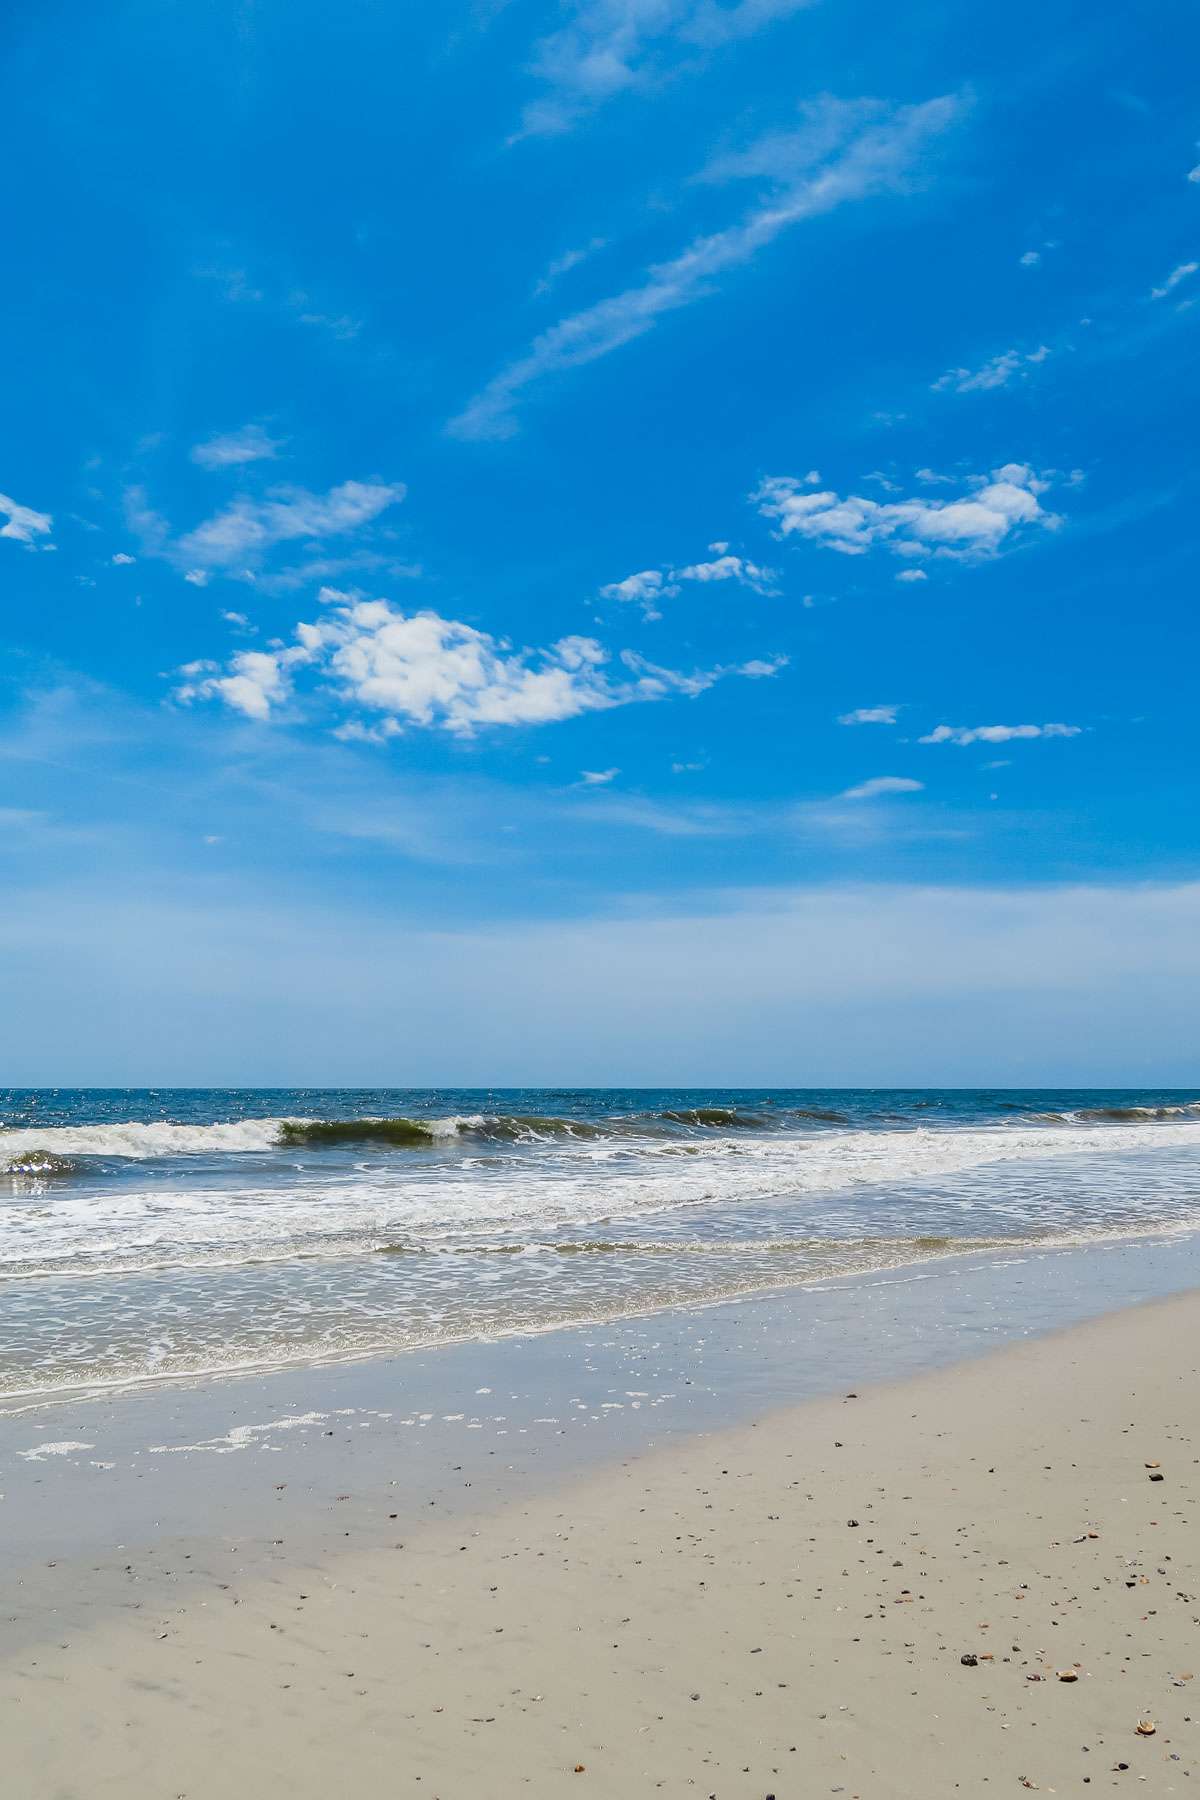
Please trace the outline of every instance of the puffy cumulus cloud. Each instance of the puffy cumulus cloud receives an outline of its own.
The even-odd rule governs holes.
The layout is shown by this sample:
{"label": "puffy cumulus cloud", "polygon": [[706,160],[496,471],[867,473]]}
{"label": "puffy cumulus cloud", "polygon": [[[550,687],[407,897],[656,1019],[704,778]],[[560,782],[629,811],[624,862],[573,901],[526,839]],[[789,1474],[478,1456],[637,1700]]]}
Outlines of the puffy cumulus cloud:
{"label": "puffy cumulus cloud", "polygon": [[403,500],[406,490],[402,483],[346,481],[321,496],[300,488],[278,488],[261,500],[242,495],[176,542],[173,553],[177,562],[203,570],[237,567],[253,562],[274,545],[291,539],[318,539],[347,533],[373,521],[384,511]]}
{"label": "puffy cumulus cloud", "polygon": [[717,583],[731,580],[760,594],[774,594],[775,572],[736,555],[726,553],[729,546],[722,544],[709,547],[722,552],[712,560],[665,571],[654,569],[644,570],[602,587],[600,591],[601,598],[640,604],[649,620],[661,618],[658,601],[678,595],[682,582]]}
{"label": "puffy cumulus cloud", "polygon": [[750,498],[764,517],[774,520],[778,537],[800,536],[847,555],[864,555],[878,546],[911,560],[935,556],[973,562],[996,554],[1033,528],[1055,529],[1062,521],[1042,507],[1039,497],[1049,484],[1026,464],[1008,463],[986,476],[968,477],[966,493],[950,500],[922,496],[883,502],[857,494],[842,497],[832,490],[813,490],[792,477],[769,477]]}
{"label": "puffy cumulus cloud", "polygon": [[1041,345],[1031,352],[1023,352],[1012,349],[994,356],[975,370],[959,367],[947,371],[931,384],[933,391],[952,391],[958,394],[991,390],[1005,386],[1015,378],[1026,376],[1029,366],[1043,363],[1052,352],[1047,346]]}
{"label": "puffy cumulus cloud", "polygon": [[896,724],[899,705],[877,705],[879,706],[859,708],[839,716],[838,723],[844,726],[854,726],[870,724]]}
{"label": "puffy cumulus cloud", "polygon": [[676,595],[679,590],[661,570],[650,569],[635,573],[619,581],[603,585],[599,591],[602,598],[641,605],[647,619],[654,620],[663,617],[657,606],[660,599]]}
{"label": "puffy cumulus cloud", "polygon": [[252,424],[230,433],[218,435],[193,447],[190,453],[191,460],[199,466],[211,470],[240,466],[257,461],[275,459],[282,441],[271,439],[261,427]]}
{"label": "puffy cumulus cloud", "polygon": [[719,4],[717,0],[575,0],[565,24],[536,43],[532,71],[543,85],[543,92],[525,108],[522,121],[523,135],[561,134],[617,94],[643,86],[673,71],[687,58],[753,33],[809,4],[811,0],[734,0],[734,4]]}
{"label": "puffy cumulus cloud", "polygon": [[303,658],[297,650],[240,651],[232,658],[227,672],[220,672],[219,666],[207,661],[189,663],[179,670],[186,680],[175,690],[175,698],[185,703],[197,698],[219,698],[232,709],[251,719],[265,721],[291,697],[290,669]]}
{"label": "puffy cumulus cloud", "polygon": [[660,667],[626,650],[619,658],[624,674],[613,676],[608,651],[590,636],[566,636],[544,650],[517,650],[507,641],[429,610],[406,615],[384,600],[365,600],[327,588],[321,594],[329,609],[317,622],[298,624],[293,645],[237,653],[225,669],[207,662],[185,665],[177,700],[217,699],[253,719],[268,719],[293,698],[297,674],[304,670],[340,703],[368,713],[369,722],[352,716],[337,728],[343,737],[383,741],[411,726],[442,729],[467,737],[482,727],[550,724],[587,712],[678,694],[693,698],[725,675],[770,676],[784,665],[785,658],[686,672]]}
{"label": "puffy cumulus cloud", "polygon": [[696,237],[678,255],[649,267],[636,284],[556,323],[534,340],[529,350],[495,375],[447,427],[452,434],[465,439],[500,439],[517,431],[517,408],[528,390],[546,378],[591,363],[650,331],[665,316],[713,292],[718,278],[747,263],[793,225],[878,193],[900,191],[928,159],[931,143],[961,116],[964,105],[957,96],[942,96],[920,104],[892,109],[874,101],[844,102],[829,98],[813,106],[799,132],[774,137],[760,156],[750,151],[713,163],[705,173],[710,180],[754,179],[765,189],[760,199],[732,226]]}
{"label": "puffy cumulus cloud", "polygon": [[710,561],[686,566],[671,573],[674,581],[692,581],[707,583],[732,580],[759,593],[769,593],[773,591],[772,585],[776,578],[775,572],[736,555],[723,554]]}
{"label": "puffy cumulus cloud", "polygon": [[118,552],[113,555],[110,560],[112,566],[126,566],[135,565],[136,559],[132,555],[122,552]]}
{"label": "puffy cumulus cloud", "polygon": [[839,798],[844,799],[869,799],[888,795],[918,792],[923,790],[924,784],[918,780],[896,776],[877,776],[843,791]]}
{"label": "puffy cumulus cloud", "polygon": [[621,772],[617,766],[602,771],[582,770],[580,774],[580,785],[587,787],[597,787],[609,785]]}
{"label": "puffy cumulus cloud", "polygon": [[52,515],[42,513],[21,504],[7,495],[0,493],[0,513],[6,521],[0,527],[0,538],[11,540],[33,549],[35,538],[48,536],[53,524]]}
{"label": "puffy cumulus cloud", "polygon": [[951,744],[966,746],[979,742],[996,744],[1016,740],[1047,738],[1070,738],[1081,734],[1081,727],[1059,723],[1046,724],[988,725],[969,728],[940,725],[917,740],[923,744]]}

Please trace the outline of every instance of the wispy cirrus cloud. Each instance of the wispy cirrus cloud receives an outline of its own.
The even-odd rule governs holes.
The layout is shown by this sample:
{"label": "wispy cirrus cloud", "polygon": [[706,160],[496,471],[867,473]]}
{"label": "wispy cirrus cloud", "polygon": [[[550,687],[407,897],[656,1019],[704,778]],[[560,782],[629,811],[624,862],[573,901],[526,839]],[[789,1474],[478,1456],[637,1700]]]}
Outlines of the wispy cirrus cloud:
{"label": "wispy cirrus cloud", "polygon": [[594,711],[677,696],[695,697],[729,674],[755,678],[774,675],[784,658],[684,672],[658,666],[627,650],[618,659],[621,674],[610,673],[611,654],[592,637],[568,636],[541,650],[515,649],[508,641],[432,611],[404,614],[385,600],[362,600],[327,588],[321,596],[329,609],[315,622],[298,624],[292,644],[236,653],[225,667],[205,661],[184,665],[174,697],[183,702],[216,698],[247,717],[265,721],[290,704],[302,671],[341,704],[368,716],[346,718],[338,729],[342,736],[383,742],[411,726],[442,729],[466,737],[483,727],[547,724]]}
{"label": "wispy cirrus cloud", "polygon": [[740,556],[728,554],[728,544],[713,544],[709,549],[718,553],[712,560],[667,570],[647,569],[601,587],[599,591],[602,598],[641,605],[647,620],[658,620],[662,615],[657,606],[661,600],[678,595],[682,582],[715,583],[731,581],[760,594],[774,594],[775,572]]}
{"label": "wispy cirrus cloud", "polygon": [[870,778],[843,791],[837,798],[854,800],[875,798],[889,795],[923,791],[924,785],[921,781],[905,777],[887,775]]}
{"label": "wispy cirrus cloud", "polygon": [[175,549],[179,558],[190,565],[223,569],[253,559],[280,542],[298,539],[315,539],[344,534],[374,520],[385,510],[403,500],[406,490],[403,483],[346,481],[320,496],[302,488],[279,488],[263,499],[241,495],[218,513],[179,539]]}
{"label": "wispy cirrus cloud", "polygon": [[943,723],[917,740],[920,744],[933,745],[946,743],[965,746],[980,742],[992,744],[1043,738],[1072,738],[1081,734],[1082,727],[1060,723],[1045,724],[989,725],[973,727],[952,727]]}
{"label": "wispy cirrus cloud", "polygon": [[846,555],[863,555],[878,547],[905,558],[922,559],[934,556],[968,562],[994,556],[1033,529],[1055,529],[1062,520],[1044,509],[1039,498],[1050,483],[1025,464],[1009,463],[984,476],[969,477],[962,497],[942,500],[922,496],[884,503],[858,494],[842,497],[832,490],[816,490],[792,477],[768,477],[751,498],[763,516],[775,521],[778,537],[799,536]]}
{"label": "wispy cirrus cloud", "polygon": [[560,134],[619,94],[649,86],[679,71],[699,55],[745,37],[810,5],[812,0],[734,0],[734,4],[718,4],[716,0],[576,0],[566,24],[537,42],[531,71],[543,85],[543,92],[524,108],[520,136]]}
{"label": "wispy cirrus cloud", "polygon": [[406,490],[404,483],[350,480],[319,494],[297,487],[280,485],[261,497],[240,494],[210,518],[181,535],[175,535],[167,518],[151,505],[143,487],[131,486],[125,493],[125,520],[140,538],[144,552],[169,559],[185,572],[185,580],[202,587],[214,572],[242,572],[255,566],[275,545],[304,539],[314,543],[354,533],[403,500]]}
{"label": "wispy cirrus cloud", "polygon": [[795,132],[772,135],[763,148],[716,160],[703,174],[713,183],[752,178],[764,189],[760,201],[733,226],[696,237],[678,256],[650,266],[641,281],[559,322],[536,338],[528,351],[496,375],[447,426],[451,434],[465,439],[504,439],[516,432],[518,406],[531,389],[554,375],[589,364],[652,330],[662,317],[709,294],[721,276],[747,263],[795,224],[872,195],[899,191],[912,180],[928,146],[963,114],[964,101],[949,94],[917,105],[891,108],[879,102],[824,99],[805,108],[805,123]]}
{"label": "wispy cirrus cloud", "polygon": [[533,290],[535,298],[540,298],[549,293],[559,280],[606,246],[607,240],[598,236],[592,238],[586,245],[569,250],[551,262]]}
{"label": "wispy cirrus cloud", "polygon": [[271,439],[259,425],[249,424],[236,431],[218,435],[194,446],[190,453],[191,460],[199,466],[211,470],[242,466],[257,461],[275,459],[282,441]]}
{"label": "wispy cirrus cloud", "polygon": [[930,385],[933,391],[951,391],[959,394],[994,390],[1026,376],[1030,366],[1040,365],[1052,354],[1047,345],[1039,345],[1034,351],[1026,352],[1013,349],[997,354],[975,369],[960,367],[948,370]]}
{"label": "wispy cirrus cloud", "polygon": [[1164,280],[1161,285],[1152,289],[1150,297],[1155,300],[1167,297],[1181,284],[1195,274],[1200,267],[1200,262],[1190,260],[1176,266]]}
{"label": "wispy cirrus cloud", "polygon": [[5,494],[0,493],[0,515],[4,516],[5,522],[0,527],[0,538],[17,542],[27,548],[35,548],[34,538],[49,536],[53,522],[52,515],[40,512],[23,505]]}

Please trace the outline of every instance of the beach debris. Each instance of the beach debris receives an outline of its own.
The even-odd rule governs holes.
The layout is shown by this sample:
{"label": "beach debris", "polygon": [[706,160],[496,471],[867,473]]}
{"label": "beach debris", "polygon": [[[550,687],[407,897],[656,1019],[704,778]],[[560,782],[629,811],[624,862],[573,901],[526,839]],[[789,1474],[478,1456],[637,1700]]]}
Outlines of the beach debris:
{"label": "beach debris", "polygon": [[978,1665],[979,1657],[974,1653],[965,1653],[960,1656],[960,1662],[963,1667],[974,1667]]}
{"label": "beach debris", "polygon": [[1057,1671],[1057,1677],[1060,1682],[1074,1682],[1078,1680],[1078,1669],[1072,1668],[1061,1669]]}
{"label": "beach debris", "polygon": [[851,1528],[858,1528],[860,1522],[855,1518],[851,1518],[847,1520],[847,1526]]}
{"label": "beach debris", "polygon": [[586,1772],[585,1767],[582,1763],[579,1763],[574,1766],[574,1773],[577,1774]]}
{"label": "beach debris", "polygon": [[1138,1734],[1147,1737],[1155,1734],[1157,1729],[1156,1725],[1152,1720],[1144,1719],[1138,1722],[1136,1729]]}
{"label": "beach debris", "polygon": [[1156,1460],[1144,1462],[1144,1467],[1148,1469],[1157,1469],[1161,1467],[1161,1462]]}
{"label": "beach debris", "polygon": [[1165,1478],[1161,1471],[1152,1471],[1148,1477],[1151,1482],[1162,1482]]}

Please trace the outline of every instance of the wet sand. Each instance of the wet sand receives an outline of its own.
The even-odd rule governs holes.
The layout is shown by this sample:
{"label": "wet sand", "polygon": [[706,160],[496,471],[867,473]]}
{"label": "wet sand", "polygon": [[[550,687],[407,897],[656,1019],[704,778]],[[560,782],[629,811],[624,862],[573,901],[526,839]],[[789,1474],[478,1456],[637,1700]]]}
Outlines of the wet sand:
{"label": "wet sand", "polygon": [[[0,1663],[5,1790],[35,1800],[360,1795],[634,1795],[906,1797],[1005,1790],[1187,1792],[1198,1778],[1200,1586],[1194,1556],[1200,1297],[1189,1295],[1128,1311],[937,1373],[760,1415],[758,1424],[685,1437],[476,1516],[465,1493],[453,1519],[399,1517],[389,1540],[385,1495],[350,1491],[327,1502],[325,1548],[314,1558],[311,1535],[240,1547],[174,1539],[153,1570],[117,1551],[91,1559],[113,1602],[86,1621],[60,1607],[44,1641]],[[379,1522],[368,1551],[353,1548],[365,1515]]]}

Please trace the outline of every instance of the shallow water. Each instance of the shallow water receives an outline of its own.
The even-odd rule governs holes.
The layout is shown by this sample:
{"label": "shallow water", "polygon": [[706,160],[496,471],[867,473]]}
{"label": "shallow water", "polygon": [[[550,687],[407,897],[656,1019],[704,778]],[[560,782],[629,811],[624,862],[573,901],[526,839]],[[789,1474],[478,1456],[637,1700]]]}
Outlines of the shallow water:
{"label": "shallow water", "polygon": [[1193,1091],[568,1091],[54,1091],[0,1093],[0,1397],[307,1361],[637,1315],[659,1307],[926,1263],[974,1249],[1060,1246],[1193,1231],[1200,1223],[1200,1097]]}

